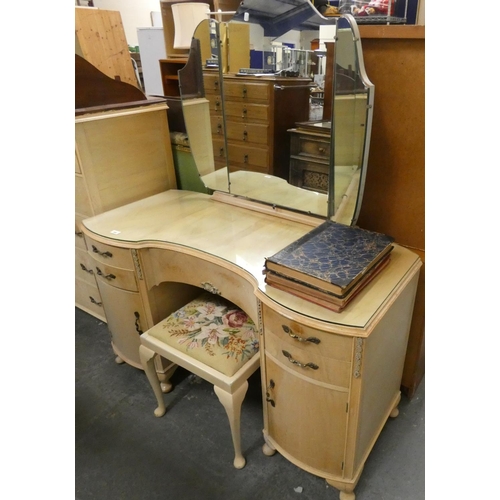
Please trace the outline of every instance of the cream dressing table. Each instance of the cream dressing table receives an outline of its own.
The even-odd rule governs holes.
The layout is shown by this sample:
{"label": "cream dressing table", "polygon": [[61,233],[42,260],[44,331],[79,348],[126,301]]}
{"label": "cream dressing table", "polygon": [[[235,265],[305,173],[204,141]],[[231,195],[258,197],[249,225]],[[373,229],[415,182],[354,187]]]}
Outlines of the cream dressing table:
{"label": "cream dressing table", "polygon": [[[420,265],[418,255],[396,244],[389,266],[364,289],[342,313],[335,313],[265,285],[262,272],[264,259],[307,232],[322,220],[304,216],[289,220],[284,212],[277,212],[271,207],[238,206],[224,194],[208,195],[186,191],[170,190],[84,220],[82,228],[90,256],[102,272],[97,278],[108,323],[116,356],[140,368],[138,354],[139,336],[205,288],[220,294],[244,309],[259,326],[264,413],[264,453],[271,455],[276,450],[296,465],[325,479],[341,491],[341,499],[355,499],[353,491],[369,453],[388,417],[397,415],[401,378]],[[160,378],[176,368],[165,360],[156,367]],[[308,363],[315,363],[319,369],[309,369]]]}

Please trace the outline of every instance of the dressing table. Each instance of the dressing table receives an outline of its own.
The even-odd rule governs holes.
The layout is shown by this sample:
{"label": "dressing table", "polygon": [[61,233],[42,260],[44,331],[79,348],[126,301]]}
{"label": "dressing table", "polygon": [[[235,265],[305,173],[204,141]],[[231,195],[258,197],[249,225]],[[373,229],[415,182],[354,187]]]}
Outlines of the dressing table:
{"label": "dressing table", "polygon": [[[364,73],[357,29],[353,19],[347,16],[339,19],[337,29],[349,30],[359,72],[366,85],[359,100],[366,112],[361,156],[358,165],[354,192],[345,190],[338,201],[334,126],[330,142],[330,162],[327,194],[303,190],[271,175],[232,169],[230,156],[224,168],[199,176],[214,194],[170,189],[83,220],[81,226],[89,256],[98,272],[97,279],[116,357],[140,369],[139,336],[198,295],[201,288],[226,298],[245,311],[258,326],[263,400],[263,453],[271,456],[277,451],[297,466],[322,478],[339,490],[341,500],[355,500],[354,490],[369,454],[387,419],[397,416],[402,373],[421,261],[414,252],[395,244],[389,265],[363,289],[339,314],[267,285],[263,272],[265,259],[299,238],[328,218],[341,223],[354,224],[361,204],[371,121],[372,86]],[[168,360],[156,357],[156,370],[160,381],[167,380],[176,367]],[[303,2],[301,20],[305,8],[311,10],[307,26],[315,19],[323,20],[308,2]],[[245,0],[237,11],[241,17],[252,2]],[[189,137],[193,127],[193,123],[186,123]]]}

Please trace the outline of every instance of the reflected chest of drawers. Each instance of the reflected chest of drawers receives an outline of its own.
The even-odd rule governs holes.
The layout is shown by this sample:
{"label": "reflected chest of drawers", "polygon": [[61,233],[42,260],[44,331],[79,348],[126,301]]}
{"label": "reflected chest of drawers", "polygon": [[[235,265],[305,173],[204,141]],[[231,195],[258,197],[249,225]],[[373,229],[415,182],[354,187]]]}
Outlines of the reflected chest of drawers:
{"label": "reflected chest of drawers", "polygon": [[[210,103],[211,124],[216,168],[224,167],[227,155],[231,171],[246,170],[270,174],[288,180],[290,141],[287,130],[297,122],[308,120],[309,113],[310,80],[305,78],[245,77],[226,75],[223,79],[223,90],[226,121],[224,130],[221,90],[218,72],[204,72],[204,83],[206,96]],[[228,151],[224,151],[224,133],[226,133]]]}

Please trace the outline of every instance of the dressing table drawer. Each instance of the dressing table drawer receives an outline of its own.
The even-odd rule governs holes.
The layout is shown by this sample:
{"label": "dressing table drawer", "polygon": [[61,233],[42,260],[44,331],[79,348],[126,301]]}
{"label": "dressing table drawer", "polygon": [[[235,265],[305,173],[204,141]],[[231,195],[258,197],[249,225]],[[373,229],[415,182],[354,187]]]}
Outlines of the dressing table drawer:
{"label": "dressing table drawer", "polygon": [[303,376],[332,385],[345,388],[349,387],[351,375],[352,338],[323,332],[303,326],[288,320],[264,306],[265,352],[295,372]]}
{"label": "dressing table drawer", "polygon": [[89,253],[95,261],[113,267],[134,271],[134,266],[132,256],[130,250],[107,245],[96,241],[86,235],[85,234],[85,239],[87,247]]}
{"label": "dressing table drawer", "polygon": [[189,284],[222,296],[239,306],[243,310],[258,324],[257,300],[254,294],[254,287],[247,279],[240,274],[222,265],[205,260],[199,257],[171,250],[150,248],[141,252],[141,256],[145,279],[148,289],[163,282],[177,282]]}
{"label": "dressing table drawer", "polygon": [[134,271],[115,267],[104,264],[103,263],[94,261],[93,264],[94,274],[99,281],[103,281],[112,286],[129,291],[138,291],[138,288]]}

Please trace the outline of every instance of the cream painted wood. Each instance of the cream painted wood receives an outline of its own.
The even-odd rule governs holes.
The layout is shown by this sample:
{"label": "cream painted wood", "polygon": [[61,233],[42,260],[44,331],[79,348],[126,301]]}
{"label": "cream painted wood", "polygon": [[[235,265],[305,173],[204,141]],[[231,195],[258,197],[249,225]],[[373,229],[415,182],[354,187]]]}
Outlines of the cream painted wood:
{"label": "cream painted wood", "polygon": [[102,279],[98,278],[97,282],[104,306],[113,349],[117,357],[115,362],[120,363],[125,362],[137,368],[142,369],[139,354],[140,336],[146,329],[145,315],[140,295],[136,292],[132,292],[112,286]]}
{"label": "cream painted wood", "polygon": [[[79,224],[81,220],[98,214],[102,212],[163,191],[176,186],[167,117],[167,107],[165,103],[157,103],[149,105],[144,104],[120,110],[104,111],[100,108],[93,108],[93,111],[75,117],[75,190],[76,234],[80,233]],[[75,291],[76,306],[96,316],[94,303],[89,309],[87,287],[77,282]],[[76,248],[84,248],[84,241],[80,238],[76,238]],[[98,318],[107,321],[102,309],[99,308]],[[77,276],[78,282],[82,278]]]}
{"label": "cream painted wood", "polygon": [[79,308],[101,320],[106,322],[106,318],[99,290],[96,284],[91,284],[84,280],[76,278],[75,281],[75,299]]}
{"label": "cream painted wood", "polygon": [[256,354],[239,370],[233,376],[227,376],[184,353],[164,343],[145,332],[141,337],[141,343],[139,351],[143,367],[152,386],[158,405],[154,412],[155,416],[160,417],[166,413],[166,409],[161,388],[154,369],[153,358],[156,353],[170,360],[214,385],[214,391],[225,410],[229,421],[235,456],[233,462],[235,468],[240,469],[244,467],[246,462],[241,450],[240,420],[241,406],[248,388],[247,378],[259,368],[260,360],[260,353]]}
{"label": "cream painted wood", "polygon": [[[221,202],[221,194],[213,196],[185,191],[171,190],[84,220],[82,224],[84,234],[95,242],[137,252],[135,269],[146,320],[150,327],[175,309],[160,304],[168,296],[167,287],[200,286],[199,282],[207,282],[252,315],[257,314],[261,338],[260,358],[264,405],[264,453],[271,455],[275,449],[299,467],[323,478],[340,491],[342,499],[355,499],[354,490],[370,451],[389,416],[396,415],[406,345],[421,261],[416,254],[398,245],[394,247],[389,265],[339,314],[266,285],[262,273],[265,259],[306,233],[315,225],[308,218],[297,219],[293,213],[288,220],[282,210],[275,217],[271,210],[259,210],[247,203],[242,206]],[[150,344],[145,346],[174,363],[188,362],[176,352],[159,351],[161,346]],[[198,366],[198,373],[211,382],[209,370]],[[123,312],[122,299],[104,296],[102,301],[119,300]],[[321,343],[304,342],[308,337],[316,337]],[[318,364],[316,370],[306,363]]]}

